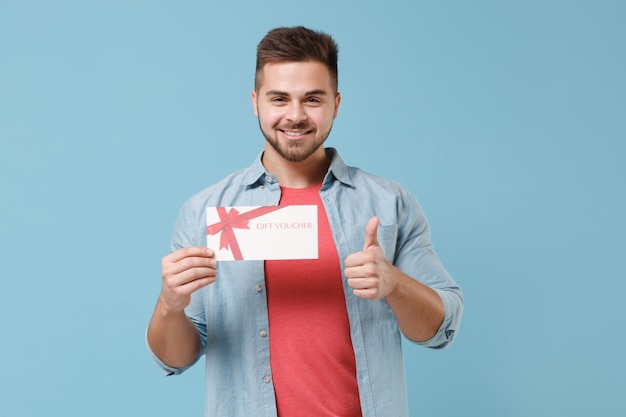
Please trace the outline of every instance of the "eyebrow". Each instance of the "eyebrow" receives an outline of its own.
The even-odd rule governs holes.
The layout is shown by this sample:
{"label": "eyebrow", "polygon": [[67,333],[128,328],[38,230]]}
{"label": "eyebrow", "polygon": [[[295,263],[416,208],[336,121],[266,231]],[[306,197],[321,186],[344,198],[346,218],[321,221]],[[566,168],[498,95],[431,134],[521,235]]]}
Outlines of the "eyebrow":
{"label": "eyebrow", "polygon": [[[291,95],[289,93],[277,90],[271,90],[267,92],[266,91],[266,96],[287,96]],[[307,92],[304,94],[305,96],[318,95],[327,95],[327,91],[320,89],[315,89],[317,90],[312,90]]]}

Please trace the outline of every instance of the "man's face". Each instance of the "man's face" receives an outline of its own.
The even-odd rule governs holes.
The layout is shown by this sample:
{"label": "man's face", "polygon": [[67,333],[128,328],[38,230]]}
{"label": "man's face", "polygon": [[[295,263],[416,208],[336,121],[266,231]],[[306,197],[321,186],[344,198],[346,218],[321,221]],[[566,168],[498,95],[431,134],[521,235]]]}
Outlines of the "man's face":
{"label": "man's face", "polygon": [[335,92],[328,69],[320,62],[285,62],[266,64],[261,71],[258,91],[252,91],[252,101],[255,114],[258,118],[261,130],[267,141],[266,152],[274,151],[288,161],[295,162],[303,161],[316,152],[324,152],[322,145],[330,133],[334,118],[336,117],[340,101],[340,94]]}

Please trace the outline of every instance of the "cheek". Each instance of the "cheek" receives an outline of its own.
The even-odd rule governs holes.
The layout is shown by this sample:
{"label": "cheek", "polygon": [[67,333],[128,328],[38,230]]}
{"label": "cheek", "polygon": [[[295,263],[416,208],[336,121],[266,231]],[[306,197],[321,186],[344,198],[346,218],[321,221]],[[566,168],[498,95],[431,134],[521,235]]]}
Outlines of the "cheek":
{"label": "cheek", "polygon": [[272,126],[278,124],[282,117],[281,113],[274,108],[270,107],[265,108],[259,108],[259,117],[261,124],[268,126]]}
{"label": "cheek", "polygon": [[332,124],[334,119],[334,114],[333,112],[323,111],[325,112],[320,112],[313,115],[312,115],[311,119],[319,126],[328,126]]}

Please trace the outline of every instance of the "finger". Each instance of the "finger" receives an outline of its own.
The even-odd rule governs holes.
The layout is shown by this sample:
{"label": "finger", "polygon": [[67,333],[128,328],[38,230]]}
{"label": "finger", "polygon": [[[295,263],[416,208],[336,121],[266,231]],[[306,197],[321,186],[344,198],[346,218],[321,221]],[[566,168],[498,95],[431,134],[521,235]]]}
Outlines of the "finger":
{"label": "finger", "polygon": [[357,252],[347,256],[344,261],[345,267],[347,268],[360,266],[367,262],[370,258],[366,258],[365,254],[362,252]]}
{"label": "finger", "polygon": [[185,258],[192,257],[214,257],[215,255],[213,250],[209,248],[205,247],[184,247],[173,252],[163,257],[163,262],[175,263]]}
{"label": "finger", "polygon": [[355,266],[352,266],[345,268],[344,273],[345,277],[349,279],[353,279],[363,277],[362,266],[358,265]]}
{"label": "finger", "polygon": [[182,286],[187,284],[198,280],[202,280],[207,278],[214,279],[217,275],[217,271],[215,268],[207,267],[196,267],[184,271],[178,274],[170,276],[165,278],[168,285],[176,287],[177,286]]}
{"label": "finger", "polygon": [[188,283],[183,286],[184,287],[186,292],[190,294],[194,292],[215,282],[217,278],[214,276],[195,280]]}
{"label": "finger", "polygon": [[197,279],[181,285],[167,285],[165,281],[160,296],[160,300],[171,309],[176,310],[182,310],[189,305],[191,294],[198,290],[215,282],[218,277],[215,276],[211,277],[206,277]]}
{"label": "finger", "polygon": [[362,299],[375,300],[379,298],[378,295],[378,290],[376,289],[369,288],[367,289],[355,289],[353,290],[353,294],[357,297]]}
{"label": "finger", "polygon": [[214,268],[216,265],[216,261],[214,258],[204,257],[188,257],[180,259],[176,262],[169,262],[165,258],[162,263],[162,271],[164,276],[175,275],[194,268]]}
{"label": "finger", "polygon": [[365,240],[363,250],[367,250],[370,246],[379,246],[377,235],[377,231],[379,224],[379,218],[376,216],[372,216],[374,217],[370,218],[365,228]]}
{"label": "finger", "polygon": [[348,280],[348,286],[353,289],[361,290],[365,289],[378,288],[378,280],[371,278],[353,278]]}
{"label": "finger", "polygon": [[357,279],[348,279],[348,284],[352,291],[355,296],[359,298],[368,299],[373,300],[378,298],[379,292],[378,283],[376,280],[364,278],[359,278]]}
{"label": "finger", "polygon": [[344,275],[348,278],[368,278],[377,276],[377,271],[376,266],[372,263],[365,263],[352,266],[348,267],[344,269]]}

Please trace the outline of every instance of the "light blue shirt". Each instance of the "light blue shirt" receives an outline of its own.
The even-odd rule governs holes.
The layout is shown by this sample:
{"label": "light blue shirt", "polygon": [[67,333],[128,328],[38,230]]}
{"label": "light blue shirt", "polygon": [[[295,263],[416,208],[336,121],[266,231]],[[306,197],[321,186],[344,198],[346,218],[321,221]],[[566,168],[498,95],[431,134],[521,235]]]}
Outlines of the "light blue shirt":
{"label": "light blue shirt", "polygon": [[[202,342],[201,355],[206,357],[206,416],[273,417],[277,416],[270,363],[269,327],[263,261],[218,262],[218,281],[194,293],[186,312],[198,329]],[[334,148],[327,148],[327,152],[332,161],[320,191],[321,196],[330,224],[343,271],[343,261],[349,254],[363,250],[365,224],[374,215],[379,216],[378,240],[388,260],[405,273],[435,290],[441,296],[445,309],[445,318],[434,338],[419,344],[432,348],[444,348],[451,343],[458,328],[463,308],[462,292],[440,263],[430,243],[428,224],[416,200],[400,185],[346,165]],[[384,299],[374,301],[355,298],[344,277],[344,289],[357,370],[357,378],[363,417],[408,417],[406,387],[400,333],[395,316]],[[236,172],[192,197],[182,207],[173,232],[171,249],[206,245],[206,207],[278,205],[281,193],[277,178],[266,171],[259,156],[249,168]],[[168,375],[181,374],[186,368],[170,368],[153,354],[157,362]]]}

